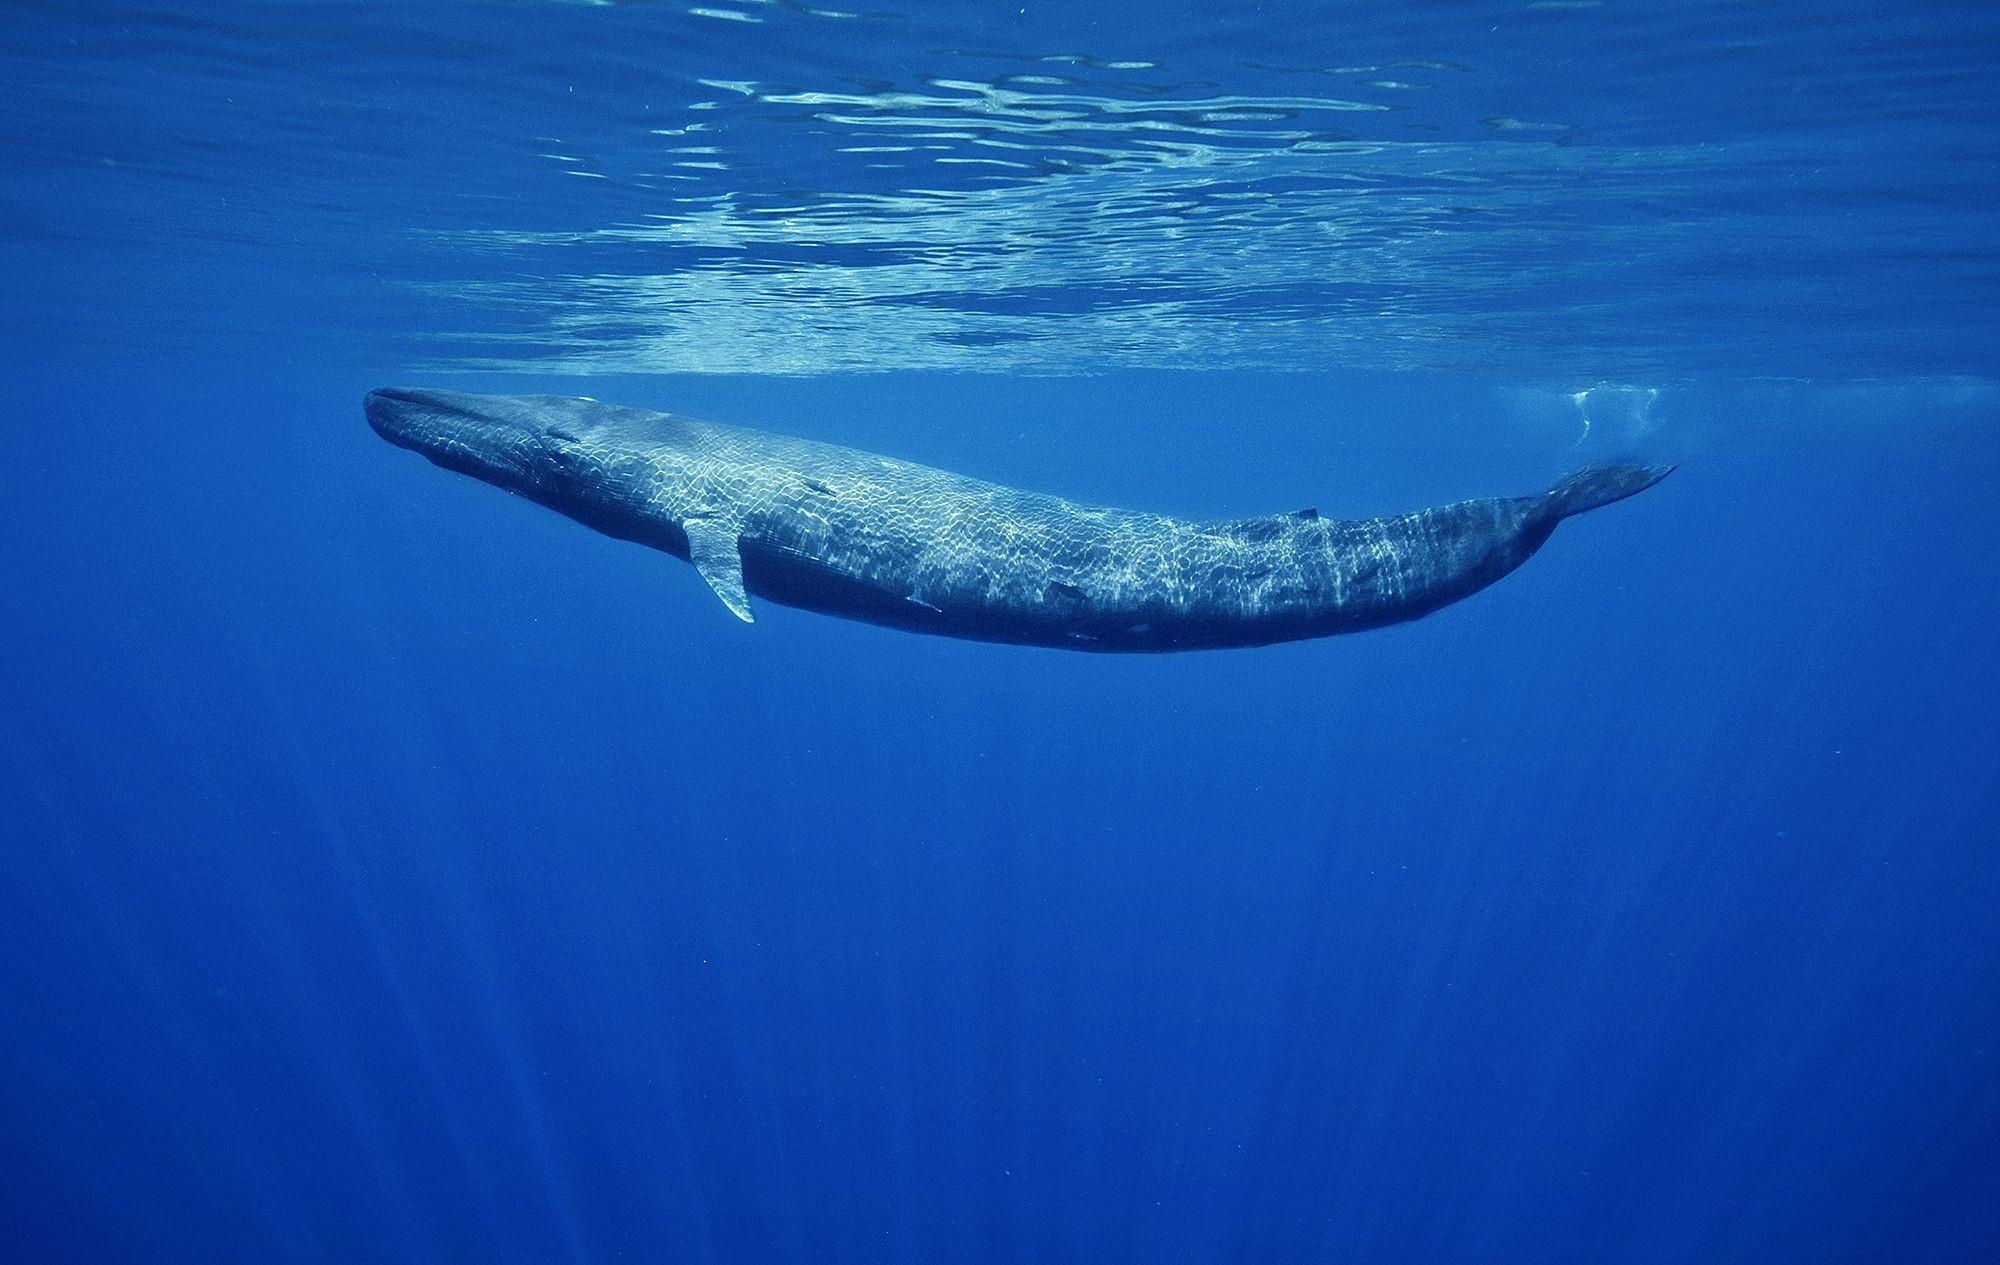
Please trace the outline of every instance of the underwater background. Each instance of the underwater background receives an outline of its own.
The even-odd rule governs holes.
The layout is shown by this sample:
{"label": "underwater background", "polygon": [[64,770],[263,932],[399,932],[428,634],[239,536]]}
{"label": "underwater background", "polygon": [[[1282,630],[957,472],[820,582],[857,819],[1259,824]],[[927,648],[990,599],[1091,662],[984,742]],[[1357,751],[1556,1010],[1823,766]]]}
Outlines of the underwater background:
{"label": "underwater background", "polygon": [[[1112,3],[38,3],[13,0],[0,32],[0,1255],[15,1261],[1991,1261],[2000,1231],[2000,8],[1990,4]],[[1258,651],[1115,658],[927,639],[773,607],[740,625],[685,566],[427,465],[370,434],[359,401],[381,384],[584,395],[842,443],[1091,502],[1236,518],[1306,506],[1349,518],[1537,489],[1587,460],[1676,461],[1658,490],[1570,524],[1516,576],[1415,625]]]}

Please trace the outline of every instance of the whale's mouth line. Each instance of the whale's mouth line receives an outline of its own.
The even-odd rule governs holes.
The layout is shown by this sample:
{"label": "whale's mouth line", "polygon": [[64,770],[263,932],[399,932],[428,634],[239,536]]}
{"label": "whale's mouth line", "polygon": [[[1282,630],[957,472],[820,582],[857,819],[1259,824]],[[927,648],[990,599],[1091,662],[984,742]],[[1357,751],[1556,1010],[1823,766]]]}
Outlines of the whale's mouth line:
{"label": "whale's mouth line", "polygon": [[414,448],[415,442],[402,425],[401,405],[413,403],[405,393],[387,390],[375,390],[368,393],[364,401],[364,411],[367,422],[382,438],[399,447]]}
{"label": "whale's mouth line", "polygon": [[452,419],[479,419],[479,413],[445,393],[392,387],[370,390],[364,400],[365,415],[372,428],[385,439],[398,446],[425,452],[435,445]]}
{"label": "whale's mouth line", "polygon": [[364,403],[372,417],[378,410],[385,411],[406,406],[412,406],[434,412],[468,416],[474,415],[465,405],[455,402],[448,394],[420,389],[380,388],[368,392]]}
{"label": "whale's mouth line", "polygon": [[386,387],[369,391],[364,399],[365,416],[372,429],[392,445],[413,452],[444,469],[469,476],[515,494],[542,500],[537,488],[543,474],[560,465],[565,452],[545,435],[513,418],[494,416],[492,398],[447,391]]}

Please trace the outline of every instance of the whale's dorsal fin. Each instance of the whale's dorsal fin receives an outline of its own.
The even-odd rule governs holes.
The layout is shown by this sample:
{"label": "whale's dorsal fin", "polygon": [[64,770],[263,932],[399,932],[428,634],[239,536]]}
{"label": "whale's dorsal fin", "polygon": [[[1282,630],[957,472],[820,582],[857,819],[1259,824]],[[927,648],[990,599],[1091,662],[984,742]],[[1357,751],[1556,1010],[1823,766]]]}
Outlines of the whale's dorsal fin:
{"label": "whale's dorsal fin", "polygon": [[719,516],[690,516],[682,523],[689,543],[691,561],[703,579],[731,612],[746,623],[755,622],[743,581],[739,527],[732,521]]}

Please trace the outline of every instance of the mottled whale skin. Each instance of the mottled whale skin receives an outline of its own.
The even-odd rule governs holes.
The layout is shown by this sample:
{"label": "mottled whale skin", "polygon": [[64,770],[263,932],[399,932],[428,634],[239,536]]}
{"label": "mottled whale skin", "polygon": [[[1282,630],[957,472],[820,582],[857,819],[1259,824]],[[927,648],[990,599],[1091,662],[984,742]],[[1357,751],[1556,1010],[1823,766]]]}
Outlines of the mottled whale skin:
{"label": "mottled whale skin", "polygon": [[607,534],[689,559],[732,613],[751,621],[750,597],[880,625],[970,639],[1100,652],[1152,652],[1255,646],[1373,628],[1418,618],[1494,583],[1536,552],[1563,518],[1633,495],[1668,474],[1666,467],[1599,466],[1582,469],[1541,495],[1468,501],[1390,517],[1337,522],[1310,511],[1237,521],[1192,521],[1132,510],[1088,506],[839,446],[567,397],[487,396],[428,390],[384,389],[368,394],[365,414],[380,435],[443,466],[520,494]]}

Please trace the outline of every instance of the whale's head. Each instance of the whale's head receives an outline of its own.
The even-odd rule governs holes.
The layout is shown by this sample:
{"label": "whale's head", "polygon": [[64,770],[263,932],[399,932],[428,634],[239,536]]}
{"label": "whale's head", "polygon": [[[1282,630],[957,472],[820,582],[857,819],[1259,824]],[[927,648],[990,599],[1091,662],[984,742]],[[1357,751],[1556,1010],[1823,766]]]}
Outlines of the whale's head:
{"label": "whale's head", "polygon": [[416,451],[438,465],[543,502],[559,502],[572,488],[588,438],[597,430],[602,405],[580,398],[493,396],[424,389],[382,388],[369,393],[365,401],[366,417],[375,431],[393,444]]}

